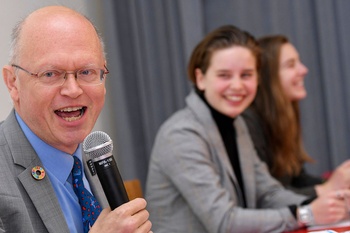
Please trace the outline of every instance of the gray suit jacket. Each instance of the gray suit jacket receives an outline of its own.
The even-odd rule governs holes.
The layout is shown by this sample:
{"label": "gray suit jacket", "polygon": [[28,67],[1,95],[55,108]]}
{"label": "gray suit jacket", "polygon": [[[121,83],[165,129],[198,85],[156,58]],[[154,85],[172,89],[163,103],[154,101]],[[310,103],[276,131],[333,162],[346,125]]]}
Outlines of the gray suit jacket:
{"label": "gray suit jacket", "polygon": [[226,151],[218,129],[207,106],[193,91],[186,99],[187,107],[176,113],[162,125],[157,135],[151,156],[146,187],[146,197],[154,232],[161,233],[174,233],[235,232],[239,233],[250,232],[256,233],[261,232],[281,232],[298,228],[297,222],[287,205],[302,203],[305,197],[286,190],[274,179],[270,176],[265,164],[257,157],[246,126],[242,118],[237,116],[235,123],[238,150],[248,208],[242,208],[242,194]]}
{"label": "gray suit jacket", "polygon": [[[31,176],[31,171],[34,166],[42,166],[42,163],[22,131],[15,117],[13,110],[6,120],[1,122],[0,129],[0,232],[32,233],[42,233],[47,232],[54,233],[64,233],[69,232],[67,225],[54,190],[48,177],[38,181]],[[103,192],[97,176],[93,177],[89,176],[90,172],[86,172],[94,194],[102,206],[107,206],[107,201]]]}

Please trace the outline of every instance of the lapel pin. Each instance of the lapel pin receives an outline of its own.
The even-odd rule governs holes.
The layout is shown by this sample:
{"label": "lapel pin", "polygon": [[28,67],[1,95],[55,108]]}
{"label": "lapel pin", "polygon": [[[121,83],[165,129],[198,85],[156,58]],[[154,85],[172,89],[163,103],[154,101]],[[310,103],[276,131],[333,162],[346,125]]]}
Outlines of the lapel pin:
{"label": "lapel pin", "polygon": [[32,168],[32,172],[31,173],[33,178],[37,180],[41,180],[45,177],[46,173],[44,169],[40,166],[36,166]]}

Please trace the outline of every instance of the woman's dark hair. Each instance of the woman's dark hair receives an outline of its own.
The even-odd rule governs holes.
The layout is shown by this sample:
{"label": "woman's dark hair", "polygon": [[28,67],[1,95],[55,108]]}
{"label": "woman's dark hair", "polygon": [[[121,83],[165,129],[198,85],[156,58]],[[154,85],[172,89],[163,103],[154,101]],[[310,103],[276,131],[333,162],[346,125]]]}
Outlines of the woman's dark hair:
{"label": "woman's dark hair", "polygon": [[196,46],[191,55],[187,70],[190,81],[196,86],[196,77],[195,72],[198,67],[201,70],[203,74],[205,74],[210,64],[211,58],[214,52],[218,50],[227,48],[235,46],[239,46],[244,47],[250,50],[256,59],[257,70],[259,70],[260,64],[259,58],[260,54],[260,50],[256,40],[251,34],[236,27],[231,25],[222,26],[211,32]]}

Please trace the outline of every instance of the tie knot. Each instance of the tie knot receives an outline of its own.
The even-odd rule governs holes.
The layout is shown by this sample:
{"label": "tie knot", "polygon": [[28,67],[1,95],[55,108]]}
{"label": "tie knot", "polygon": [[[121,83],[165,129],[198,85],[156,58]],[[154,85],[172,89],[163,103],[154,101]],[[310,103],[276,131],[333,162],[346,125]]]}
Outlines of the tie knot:
{"label": "tie knot", "polygon": [[75,176],[81,176],[82,174],[82,167],[80,159],[75,156],[73,156],[74,160],[73,168],[72,171],[72,175]]}

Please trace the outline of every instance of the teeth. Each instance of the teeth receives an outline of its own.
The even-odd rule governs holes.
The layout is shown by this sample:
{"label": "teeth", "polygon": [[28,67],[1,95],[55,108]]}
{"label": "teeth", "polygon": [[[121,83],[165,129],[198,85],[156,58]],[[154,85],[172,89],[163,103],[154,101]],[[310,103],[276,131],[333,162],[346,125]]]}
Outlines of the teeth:
{"label": "teeth", "polygon": [[69,107],[67,108],[66,108],[58,110],[58,111],[62,112],[66,112],[77,111],[82,109],[82,107]]}
{"label": "teeth", "polygon": [[[84,112],[84,107],[65,107],[67,108],[63,108],[55,111],[62,113],[63,114],[57,114],[60,115],[65,121],[70,122],[75,121],[80,119],[82,116]],[[63,115],[67,115],[63,113],[68,113],[79,111],[81,113],[77,116],[65,116]],[[75,113],[74,115],[76,115]]]}
{"label": "teeth", "polygon": [[240,101],[244,98],[241,96],[227,96],[228,99],[232,101]]}
{"label": "teeth", "polygon": [[296,83],[298,87],[299,86],[304,86],[304,81],[300,81]]}
{"label": "teeth", "polygon": [[71,122],[77,120],[81,118],[81,115],[77,117],[63,117],[63,119],[69,122]]}

